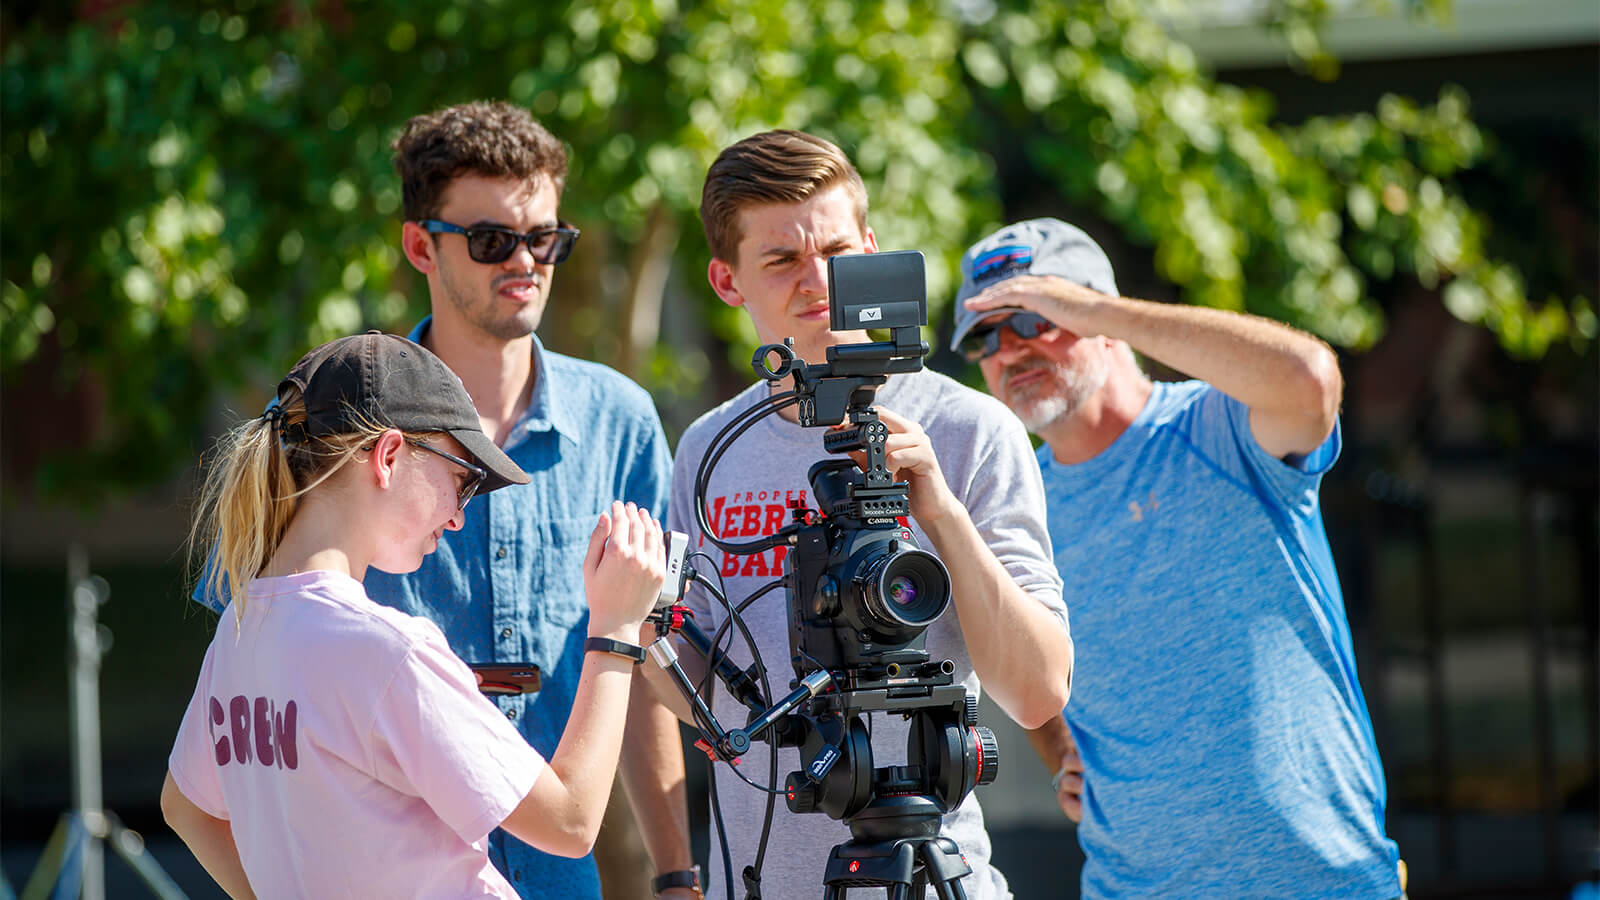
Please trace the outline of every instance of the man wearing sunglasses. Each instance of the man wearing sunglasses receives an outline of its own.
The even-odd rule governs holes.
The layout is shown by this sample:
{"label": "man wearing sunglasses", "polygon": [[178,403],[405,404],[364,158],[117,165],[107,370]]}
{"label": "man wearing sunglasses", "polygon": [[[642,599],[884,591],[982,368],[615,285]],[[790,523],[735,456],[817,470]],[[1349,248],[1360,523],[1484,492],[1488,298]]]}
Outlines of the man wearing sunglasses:
{"label": "man wearing sunglasses", "polygon": [[[494,700],[538,751],[553,753],[572,708],[588,621],[581,567],[593,521],[614,500],[630,501],[664,518],[671,461],[653,401],[640,387],[610,368],[545,350],[535,334],[550,297],[556,268],[574,252],[580,232],[558,215],[568,165],[563,145],[522,108],[478,101],[411,118],[393,146],[403,194],[402,250],[427,283],[431,312],[408,336],[436,354],[460,376],[478,411],[485,432],[532,477],[531,483],[473,500],[460,532],[448,532],[418,572],[407,576],[368,576],[371,597],[438,623],[458,655],[471,662],[532,662],[542,670],[542,688],[535,694],[498,696]],[[692,871],[678,723],[649,703],[632,706],[620,775],[657,873]],[[595,857],[572,860],[543,854],[498,831],[490,838],[490,856],[524,898],[600,898]],[[629,821],[616,793],[600,843],[615,842]],[[648,871],[612,886],[626,896],[648,890]],[[679,886],[660,895],[685,900],[695,893]]]}
{"label": "man wearing sunglasses", "polygon": [[[1029,735],[1055,777],[1060,805],[1075,823],[1085,855],[1082,896],[1392,898],[1402,895],[1397,849],[1384,833],[1385,781],[1355,667],[1345,609],[1317,503],[1320,480],[1338,455],[1341,378],[1333,352],[1313,337],[1255,316],[1120,297],[1106,255],[1084,232],[1053,218],[1011,224],[972,247],[963,257],[952,346],[979,365],[987,384],[1045,443],[1037,453],[1047,494],[1050,534],[1085,671],[1063,715]],[[1140,370],[1134,350],[1194,378],[1180,383],[1154,383]]]}

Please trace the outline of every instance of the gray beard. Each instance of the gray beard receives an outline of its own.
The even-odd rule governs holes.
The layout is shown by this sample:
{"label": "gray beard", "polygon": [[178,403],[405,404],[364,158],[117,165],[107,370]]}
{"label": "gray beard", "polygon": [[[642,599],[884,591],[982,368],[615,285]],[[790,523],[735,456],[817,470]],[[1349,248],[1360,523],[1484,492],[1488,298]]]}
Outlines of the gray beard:
{"label": "gray beard", "polygon": [[1039,363],[1014,366],[1006,374],[1008,379],[1012,374],[1042,368],[1049,370],[1049,376],[1044,380],[1024,389],[1012,397],[1011,407],[1029,431],[1035,433],[1069,419],[1079,411],[1087,401],[1103,387],[1109,377],[1109,367],[1099,358],[1075,368],[1062,364]]}

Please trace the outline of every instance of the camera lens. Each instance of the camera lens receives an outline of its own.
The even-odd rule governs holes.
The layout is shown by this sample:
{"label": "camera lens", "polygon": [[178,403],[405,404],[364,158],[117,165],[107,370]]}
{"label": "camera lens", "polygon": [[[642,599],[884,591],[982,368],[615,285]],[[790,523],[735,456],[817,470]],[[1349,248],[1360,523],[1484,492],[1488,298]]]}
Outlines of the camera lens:
{"label": "camera lens", "polygon": [[908,575],[900,575],[893,578],[888,585],[887,594],[890,600],[900,606],[909,606],[915,603],[919,591],[919,587],[916,581]]}
{"label": "camera lens", "polygon": [[868,563],[857,580],[866,610],[885,634],[924,627],[936,619],[948,606],[950,597],[948,573],[938,558],[931,553],[918,549],[884,553]]}

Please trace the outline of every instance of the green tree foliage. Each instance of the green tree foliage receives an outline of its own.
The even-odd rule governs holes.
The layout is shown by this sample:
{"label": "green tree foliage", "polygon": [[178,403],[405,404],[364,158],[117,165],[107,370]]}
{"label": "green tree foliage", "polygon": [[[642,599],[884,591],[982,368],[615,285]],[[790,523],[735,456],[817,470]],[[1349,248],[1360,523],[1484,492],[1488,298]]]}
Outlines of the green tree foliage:
{"label": "green tree foliage", "polygon": [[[706,356],[659,347],[660,302],[667,271],[702,272],[707,258],[696,213],[702,173],[721,146],[764,127],[816,130],[847,147],[867,178],[881,244],[929,252],[931,301],[946,304],[961,247],[1000,219],[991,153],[1017,141],[1068,198],[1102,213],[1136,241],[1154,246],[1158,269],[1192,301],[1281,317],[1349,348],[1370,345],[1383,328],[1367,284],[1405,275],[1440,285],[1451,312],[1494,329],[1510,352],[1535,356],[1553,341],[1592,338],[1595,319],[1582,298],[1529,304],[1514,266],[1484,255],[1485,222],[1460,200],[1451,176],[1478,160],[1484,144],[1457,92],[1427,106],[1389,97],[1372,114],[1285,128],[1272,123],[1269,98],[1219,85],[1132,0],[1106,3],[798,0],[611,0],[539,3],[330,0],[191,4],[155,0],[62,25],[35,19],[7,28],[0,77],[0,316],[0,370],[11,380],[48,362],[54,385],[98,384],[106,413],[91,445],[52,462],[42,475],[46,490],[86,497],[163,478],[193,455],[217,398],[252,384],[259,397],[308,345],[369,326],[402,331],[427,308],[423,287],[398,252],[399,190],[387,146],[409,115],[459,101],[499,96],[527,106],[574,149],[564,212],[585,230],[579,252],[563,268],[545,334],[554,345],[615,364],[656,388],[700,385]],[[755,338],[743,317],[704,292],[704,321],[732,358],[746,358]],[[1317,4],[1282,3],[1284,21],[1316,21]]]}

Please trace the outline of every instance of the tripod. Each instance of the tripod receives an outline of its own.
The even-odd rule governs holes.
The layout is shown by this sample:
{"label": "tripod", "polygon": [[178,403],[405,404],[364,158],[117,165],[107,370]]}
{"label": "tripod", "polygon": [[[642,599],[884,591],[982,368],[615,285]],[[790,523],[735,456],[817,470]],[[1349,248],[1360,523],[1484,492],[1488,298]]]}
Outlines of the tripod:
{"label": "tripod", "polygon": [[68,607],[71,618],[69,657],[74,808],[62,816],[22,893],[22,900],[80,897],[90,900],[104,900],[105,891],[103,843],[109,841],[111,848],[124,859],[154,895],[165,900],[182,900],[186,895],[147,852],[139,834],[123,826],[113,813],[103,808],[100,747],[99,682],[100,660],[110,645],[110,630],[97,623],[97,611],[110,595],[105,579],[88,574],[87,556],[81,546],[73,544],[68,553]]}

